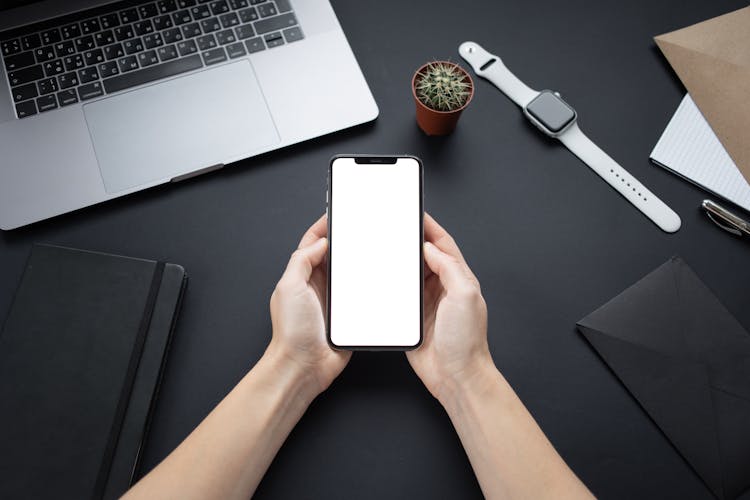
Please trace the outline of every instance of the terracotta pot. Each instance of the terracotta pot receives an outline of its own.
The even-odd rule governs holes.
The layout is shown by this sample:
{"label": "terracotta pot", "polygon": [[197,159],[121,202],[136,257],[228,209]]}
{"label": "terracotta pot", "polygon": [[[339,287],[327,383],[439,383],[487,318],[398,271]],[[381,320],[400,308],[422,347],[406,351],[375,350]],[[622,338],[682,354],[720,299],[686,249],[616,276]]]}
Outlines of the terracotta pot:
{"label": "terracotta pot", "polygon": [[[419,127],[428,135],[437,136],[450,134],[455,128],[462,111],[466,108],[473,98],[474,92],[474,84],[472,78],[463,68],[456,64],[448,61],[432,61],[421,66],[414,74],[411,85],[412,89],[412,93],[416,104],[416,117]],[[470,82],[470,94],[466,102],[461,108],[451,111],[440,111],[432,109],[419,100],[416,94],[416,85],[419,74],[429,65],[436,63],[441,63],[457,67],[464,75],[464,81]]]}

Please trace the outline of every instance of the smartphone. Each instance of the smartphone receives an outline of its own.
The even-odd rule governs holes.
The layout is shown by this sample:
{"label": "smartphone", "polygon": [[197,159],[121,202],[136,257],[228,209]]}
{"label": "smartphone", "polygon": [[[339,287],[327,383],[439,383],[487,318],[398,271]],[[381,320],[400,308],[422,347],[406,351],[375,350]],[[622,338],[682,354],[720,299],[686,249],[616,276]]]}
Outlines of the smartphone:
{"label": "smartphone", "polygon": [[328,175],[328,239],[327,337],[332,347],[347,350],[409,350],[420,346],[423,335],[423,171],[421,160],[412,156],[349,155],[331,158]]}

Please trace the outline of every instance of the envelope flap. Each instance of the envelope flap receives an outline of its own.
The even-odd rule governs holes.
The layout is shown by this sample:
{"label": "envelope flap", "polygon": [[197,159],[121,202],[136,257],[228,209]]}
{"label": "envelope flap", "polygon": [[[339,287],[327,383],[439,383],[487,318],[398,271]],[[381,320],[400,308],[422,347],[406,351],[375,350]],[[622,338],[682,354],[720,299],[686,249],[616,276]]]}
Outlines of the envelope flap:
{"label": "envelope flap", "polygon": [[691,353],[686,344],[682,325],[674,320],[681,317],[681,305],[677,291],[673,270],[674,262],[670,260],[579,321],[578,325],[605,332],[610,336],[660,352],[675,356],[686,356]]}
{"label": "envelope flap", "polygon": [[700,363],[682,360],[608,335],[593,328],[579,324],[578,328],[670,441],[717,497],[723,498],[721,467],[716,426],[708,375],[704,366]]}
{"label": "envelope flap", "polygon": [[685,86],[708,123],[746,180],[750,183],[750,142],[745,139],[750,126],[750,101],[747,97],[750,90],[750,6],[670,33],[655,37],[655,41]]}
{"label": "envelope flap", "polygon": [[723,60],[727,62],[742,66],[750,66],[750,7],[746,7],[736,11],[710,19],[688,27],[655,37],[656,43],[667,42]]}
{"label": "envelope flap", "polygon": [[690,358],[702,362],[708,367],[711,387],[750,400],[750,335],[684,261],[675,257],[672,268],[673,276],[680,306],[681,327]]}

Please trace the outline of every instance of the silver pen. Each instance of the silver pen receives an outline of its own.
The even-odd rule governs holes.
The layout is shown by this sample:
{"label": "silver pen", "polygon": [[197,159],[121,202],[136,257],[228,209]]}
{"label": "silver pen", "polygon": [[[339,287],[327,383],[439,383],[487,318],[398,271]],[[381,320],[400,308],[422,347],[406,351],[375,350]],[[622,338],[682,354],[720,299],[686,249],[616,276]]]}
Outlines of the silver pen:
{"label": "silver pen", "polygon": [[745,235],[750,236],[750,223],[714,202],[707,199],[702,202],[701,206],[706,212],[709,218],[717,225],[721,228],[733,234],[740,236]]}

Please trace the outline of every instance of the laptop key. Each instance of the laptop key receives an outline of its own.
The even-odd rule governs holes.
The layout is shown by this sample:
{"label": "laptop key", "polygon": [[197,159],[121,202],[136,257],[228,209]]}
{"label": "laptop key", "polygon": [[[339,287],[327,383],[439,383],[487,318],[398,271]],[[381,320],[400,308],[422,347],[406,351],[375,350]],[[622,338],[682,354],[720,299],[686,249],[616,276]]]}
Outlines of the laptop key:
{"label": "laptop key", "polygon": [[42,44],[46,45],[50,45],[61,41],[61,34],[57,28],[53,28],[48,30],[41,33],[41,38]]}
{"label": "laptop key", "polygon": [[270,3],[265,3],[258,6],[258,11],[262,19],[263,18],[273,16],[278,14],[274,4]]}
{"label": "laptop key", "polygon": [[65,57],[63,60],[66,71],[71,71],[79,69],[85,67],[85,63],[82,54],[76,54],[74,55]]}
{"label": "laptop key", "polygon": [[207,34],[222,29],[218,18],[211,18],[209,19],[205,19],[200,22],[203,32],[203,33]]}
{"label": "laptop key", "polygon": [[205,51],[216,47],[217,45],[216,41],[213,35],[209,34],[198,38],[196,40],[199,51]]}
{"label": "laptop key", "polygon": [[209,7],[206,5],[199,5],[190,9],[193,19],[198,20],[204,19],[210,17],[211,13]]}
{"label": "laptop key", "polygon": [[199,23],[192,23],[187,25],[182,26],[182,31],[184,38],[191,38],[202,34]]}
{"label": "laptop key", "polygon": [[94,33],[100,30],[101,28],[98,18],[93,18],[80,22],[81,29],[81,33],[85,35]]}
{"label": "laptop key", "polygon": [[139,20],[139,15],[138,17],[137,9],[133,8],[129,8],[124,10],[119,13],[120,20],[122,24],[128,24]]}
{"label": "laptop key", "polygon": [[149,19],[145,19],[147,20],[140,21],[133,24],[133,28],[136,35],[141,36],[151,33],[154,31],[153,25]]}
{"label": "laptop key", "polygon": [[123,42],[123,46],[125,54],[130,55],[144,50],[143,44],[141,38],[137,38]]}
{"label": "laptop key", "polygon": [[117,13],[113,13],[105,15],[100,17],[100,24],[103,29],[109,29],[114,28],[120,25],[119,17]]}
{"label": "laptop key", "polygon": [[105,30],[95,34],[94,36],[97,47],[100,47],[111,44],[115,42],[115,38],[112,30]]}
{"label": "laptop key", "polygon": [[58,91],[57,80],[54,78],[46,78],[48,79],[38,80],[37,85],[39,91],[39,95],[43,95],[54,92]]}
{"label": "laptop key", "polygon": [[301,40],[305,37],[304,36],[301,30],[298,26],[294,26],[296,27],[289,28],[282,31],[282,32],[287,43],[290,43]]}
{"label": "laptop key", "polygon": [[239,16],[242,23],[248,23],[259,19],[259,17],[256,8],[251,7],[238,11]]}
{"label": "laptop key", "polygon": [[35,49],[34,53],[37,63],[42,63],[54,59],[55,55],[54,48],[51,46],[46,46]]}
{"label": "laptop key", "polygon": [[76,91],[73,89],[69,89],[57,93],[57,99],[60,106],[65,106],[73,104],[78,102],[78,97]]}
{"label": "laptop key", "polygon": [[[98,80],[99,76],[96,66],[82,69],[78,73],[80,83],[85,84],[95,80]],[[106,62],[102,64],[107,64]]]}
{"label": "laptop key", "polygon": [[247,53],[242,42],[238,42],[226,46],[226,50],[229,57],[233,59],[239,57],[243,56]]}
{"label": "laptop key", "polygon": [[104,62],[104,57],[103,53],[101,49],[94,49],[84,53],[84,60],[88,66]]}
{"label": "laptop key", "polygon": [[37,65],[9,72],[8,77],[11,86],[13,87],[43,78],[44,74],[42,65]]}
{"label": "laptop key", "polygon": [[191,22],[192,18],[190,14],[190,11],[186,9],[172,13],[172,18],[174,25],[180,25]]}
{"label": "laptop key", "polygon": [[236,13],[230,12],[231,13],[224,14],[219,17],[222,27],[227,28],[237,26],[240,22],[238,17]]}
{"label": "laptop key", "polygon": [[88,50],[94,49],[96,45],[95,46],[94,36],[88,35],[76,39],[75,42],[76,48],[78,52],[84,52]]}
{"label": "laptop key", "polygon": [[150,51],[143,52],[138,54],[138,58],[141,68],[151,66],[155,64],[159,63],[159,59],[155,50],[148,50]]}
{"label": "laptop key", "polygon": [[102,87],[101,82],[97,81],[96,82],[78,87],[78,94],[81,101],[90,99],[104,95]]}
{"label": "laptop key", "polygon": [[78,85],[79,83],[78,77],[76,73],[72,72],[70,73],[66,73],[58,76],[58,83],[60,89],[66,89]]}
{"label": "laptop key", "polygon": [[228,29],[223,31],[217,32],[215,36],[219,45],[223,45],[234,42],[237,40],[232,29]]}
{"label": "laptop key", "polygon": [[43,96],[36,99],[37,107],[40,112],[48,111],[57,108],[57,103],[56,98],[54,94],[48,94],[50,95]]}
{"label": "laptop key", "polygon": [[138,11],[141,19],[145,19],[157,16],[159,12],[157,7],[153,2],[148,4],[139,6]]}
{"label": "laptop key", "polygon": [[35,64],[36,61],[34,55],[33,51],[26,51],[5,58],[5,66],[8,71],[12,71]]}
{"label": "laptop key", "polygon": [[196,0],[177,0],[177,7],[181,9],[191,7],[197,4]]}
{"label": "laptop key", "polygon": [[275,1],[277,9],[280,13],[282,13],[287,12],[292,10],[291,4],[290,4],[289,0],[277,0]]}
{"label": "laptop key", "polygon": [[170,15],[163,15],[153,19],[153,23],[156,30],[159,31],[169,28],[173,27],[172,19]]}
{"label": "laptop key", "polygon": [[160,13],[166,13],[171,12],[177,9],[177,4],[175,0],[162,0],[156,3]]}
{"label": "laptop key", "polygon": [[105,77],[113,76],[119,74],[119,71],[117,61],[112,61],[104,63],[98,65],[98,70],[102,78],[107,78]]}
{"label": "laptop key", "polygon": [[250,0],[251,4],[254,5],[255,5],[266,2],[268,0]]}
{"label": "laptop key", "polygon": [[132,71],[138,69],[138,64],[137,57],[133,55],[118,59],[118,67],[121,73]]}
{"label": "laptop key", "polygon": [[23,50],[30,50],[41,46],[41,40],[38,34],[34,33],[23,37],[21,37],[21,45]]}
{"label": "laptop key", "polygon": [[170,60],[178,57],[177,48],[173,45],[168,45],[163,47],[160,47],[157,51],[159,57],[162,62]]}
{"label": "laptop key", "polygon": [[183,38],[181,30],[178,28],[174,28],[165,30],[161,33],[165,44],[169,44],[177,42],[182,40]]}
{"label": "laptop key", "polygon": [[27,101],[16,104],[16,111],[18,118],[22,118],[36,114],[37,110],[36,105],[34,100]]}
{"label": "laptop key", "polygon": [[22,48],[19,39],[14,39],[5,41],[0,44],[0,47],[2,47],[2,52],[3,56],[6,56],[21,52]]}
{"label": "laptop key", "polygon": [[34,83],[29,83],[24,85],[16,87],[12,89],[12,93],[14,101],[17,102],[24,101],[38,96],[37,88]]}
{"label": "laptop key", "polygon": [[264,39],[267,47],[270,48],[276,47],[284,44],[284,40],[280,32],[276,32],[265,35]]}
{"label": "laptop key", "polygon": [[261,37],[255,37],[245,41],[245,45],[247,49],[248,53],[252,53],[261,51],[265,49],[265,45]]}
{"label": "laptop key", "polygon": [[263,34],[269,32],[291,27],[298,24],[295,16],[292,12],[267,19],[263,19],[254,23],[255,30],[259,34]]}
{"label": "laptop key", "polygon": [[237,38],[241,40],[255,36],[255,32],[250,24],[242,25],[234,29],[236,30]]}
{"label": "laptop key", "polygon": [[76,50],[73,41],[63,41],[65,42],[60,42],[54,45],[57,58],[61,58],[66,56],[75,54]]}
{"label": "laptop key", "polygon": [[227,13],[229,10],[229,6],[225,0],[218,0],[210,2],[210,8],[213,15],[217,16],[221,14]]}
{"label": "laptop key", "polygon": [[131,25],[122,26],[116,27],[113,31],[115,35],[116,40],[120,42],[134,37],[135,35]]}
{"label": "laptop key", "polygon": [[54,76],[60,74],[64,72],[64,67],[63,63],[61,59],[57,59],[55,60],[49,61],[43,64],[45,74],[47,77]]}
{"label": "laptop key", "polygon": [[119,58],[124,56],[125,54],[123,49],[123,45],[121,43],[117,43],[112,45],[106,46],[103,50],[106,61]]}
{"label": "laptop key", "polygon": [[198,50],[194,40],[187,40],[177,43],[177,48],[180,56],[184,56],[196,53]]}
{"label": "laptop key", "polygon": [[220,47],[215,49],[206,51],[202,53],[203,59],[206,65],[211,65],[228,60],[226,54],[223,48]]}
{"label": "laptop key", "polygon": [[143,40],[143,44],[146,49],[150,49],[158,47],[164,44],[162,37],[160,33],[155,33],[153,34],[144,36],[142,40]]}
{"label": "laptop key", "polygon": [[121,75],[103,80],[104,87],[108,93],[114,92],[186,72],[203,67],[200,55],[195,54],[190,56],[151,66],[141,70]]}
{"label": "laptop key", "polygon": [[68,40],[73,39],[81,35],[81,31],[77,22],[72,24],[61,27],[60,31],[63,40]]}
{"label": "laptop key", "polygon": [[229,0],[230,7],[234,10],[238,10],[249,6],[249,1],[247,0]]}

